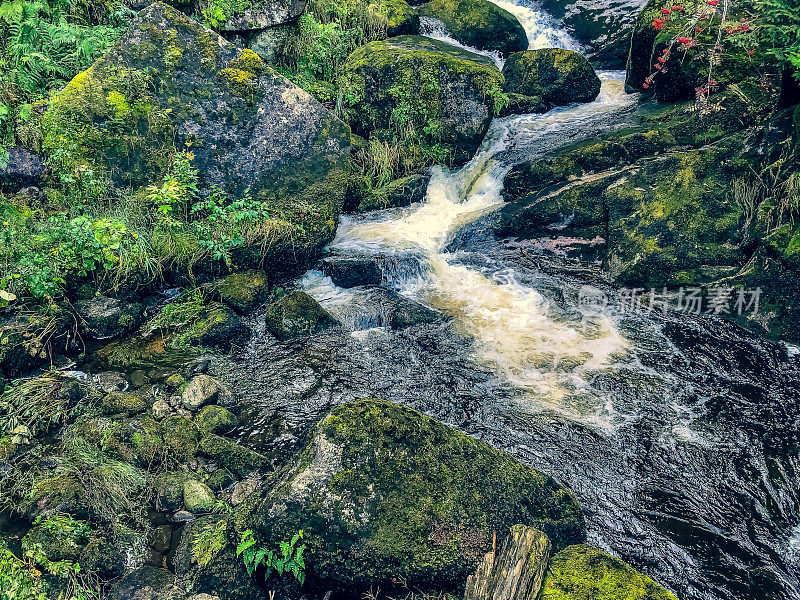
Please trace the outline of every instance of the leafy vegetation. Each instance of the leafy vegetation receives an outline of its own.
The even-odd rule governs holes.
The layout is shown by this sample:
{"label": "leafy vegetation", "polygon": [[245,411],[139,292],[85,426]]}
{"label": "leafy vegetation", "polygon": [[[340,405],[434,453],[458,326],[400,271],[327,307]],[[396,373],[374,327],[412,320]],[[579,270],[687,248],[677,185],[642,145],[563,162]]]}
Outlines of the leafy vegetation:
{"label": "leafy vegetation", "polygon": [[795,78],[800,82],[800,0],[760,0],[761,24],[760,36],[762,41],[773,55],[782,60],[787,61],[793,65]]}
{"label": "leafy vegetation", "polygon": [[206,523],[199,528],[194,537],[191,552],[192,559],[201,567],[208,565],[213,559],[227,544],[227,522],[223,519],[214,522]]}
{"label": "leafy vegetation", "polygon": [[260,567],[265,568],[264,577],[265,581],[274,572],[279,576],[290,572],[301,585],[305,582],[305,561],[303,556],[306,546],[298,543],[303,539],[303,530],[299,530],[289,541],[281,541],[279,552],[260,546],[251,529],[242,533],[240,542],[237,548],[236,553],[243,561],[250,576]]}

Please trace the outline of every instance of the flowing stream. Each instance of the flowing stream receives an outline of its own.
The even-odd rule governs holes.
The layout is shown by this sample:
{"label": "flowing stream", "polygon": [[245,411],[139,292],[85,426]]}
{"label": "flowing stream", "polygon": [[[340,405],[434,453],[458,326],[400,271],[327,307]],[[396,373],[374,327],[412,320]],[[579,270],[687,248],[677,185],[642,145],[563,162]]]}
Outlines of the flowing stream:
{"label": "flowing stream", "polygon": [[[484,440],[557,479],[576,493],[586,514],[589,541],[621,557],[686,599],[800,599],[800,543],[798,442],[800,369],[783,344],[766,341],[718,318],[677,314],[584,312],[577,298],[586,283],[607,290],[599,271],[537,254],[529,243],[498,239],[491,233],[505,175],[514,164],[541,156],[559,146],[629,123],[639,99],[623,92],[623,72],[603,72],[601,95],[592,103],[555,109],[546,114],[495,119],[475,159],[456,171],[435,168],[423,204],[343,218],[329,252],[334,255],[375,257],[387,283],[402,295],[442,312],[448,320],[395,331],[383,326],[366,291],[339,289],[319,271],[309,271],[299,283],[344,325],[301,341],[282,343],[257,333],[235,361],[216,361],[211,369],[234,383],[244,403],[241,437],[256,446],[266,443],[277,416],[298,434],[333,405],[358,397],[375,396],[412,406]],[[496,1],[521,18],[533,46],[576,46],[550,19],[524,2]],[[442,27],[428,22],[427,33],[449,40]]]}

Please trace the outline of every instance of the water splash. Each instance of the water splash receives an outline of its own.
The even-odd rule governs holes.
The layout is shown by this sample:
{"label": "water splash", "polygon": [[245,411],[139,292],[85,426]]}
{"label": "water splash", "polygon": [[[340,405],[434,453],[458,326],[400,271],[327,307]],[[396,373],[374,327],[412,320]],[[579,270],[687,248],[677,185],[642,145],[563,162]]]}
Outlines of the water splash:
{"label": "water splash", "polygon": [[516,16],[526,32],[529,43],[529,49],[560,48],[578,51],[582,51],[582,46],[548,14],[540,9],[530,0],[489,0]]}
{"label": "water splash", "polygon": [[420,35],[438,40],[460,48],[464,50],[490,58],[501,71],[505,62],[499,52],[480,50],[463,44],[451,36],[445,25],[441,20],[430,17],[420,17]]}

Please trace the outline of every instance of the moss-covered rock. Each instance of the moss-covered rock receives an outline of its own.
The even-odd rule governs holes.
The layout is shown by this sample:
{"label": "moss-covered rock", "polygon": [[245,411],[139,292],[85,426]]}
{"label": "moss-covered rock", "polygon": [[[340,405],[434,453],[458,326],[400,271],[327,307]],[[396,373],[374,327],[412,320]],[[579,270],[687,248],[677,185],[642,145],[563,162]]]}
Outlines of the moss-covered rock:
{"label": "moss-covered rock", "polygon": [[619,559],[610,556],[601,550],[585,545],[573,545],[556,554],[552,559],[539,598],[545,600],[676,600],[675,596]]}
{"label": "moss-covered rock", "polygon": [[213,434],[209,434],[202,438],[198,449],[204,454],[216,460],[223,466],[240,477],[244,477],[270,465],[267,457],[237,443],[232,440]]}
{"label": "moss-covered rock", "polygon": [[237,480],[236,476],[231,473],[228,469],[221,468],[214,471],[208,478],[206,484],[214,491],[221,491],[235,484]]}
{"label": "moss-covered rock", "polygon": [[269,292],[269,283],[265,271],[253,271],[231,274],[214,287],[223,302],[241,314],[248,314],[267,301]]}
{"label": "moss-covered rock", "polygon": [[211,489],[203,483],[195,480],[188,480],[183,487],[183,500],[185,508],[192,513],[208,513],[214,510],[216,499]]}
{"label": "moss-covered rock", "polygon": [[45,151],[58,154],[58,169],[72,173],[89,170],[123,194],[129,188],[143,192],[142,186],[161,181],[171,168],[176,152],[191,147],[191,165],[198,170],[203,195],[213,188],[224,188],[230,200],[248,197],[266,210],[269,216],[250,226],[247,242],[232,253],[231,261],[245,269],[274,261],[279,268],[291,273],[308,262],[322,245],[332,238],[343,199],[350,130],[308,94],[267,67],[253,51],[238,49],[205,27],[165,4],[155,2],[138,14],[128,30],[108,54],[73,79],[63,90],[54,94],[42,122]]}
{"label": "moss-covered rock", "polygon": [[169,570],[148,566],[142,566],[128,573],[113,585],[108,595],[108,600],[185,600],[186,593],[174,584],[175,577]]}
{"label": "moss-covered rock", "polygon": [[89,337],[99,340],[114,338],[131,331],[140,325],[143,319],[144,305],[133,302],[124,302],[120,300],[103,296],[98,296],[93,298],[75,303],[75,308],[79,317],[82,332]]}
{"label": "moss-covered rock", "polygon": [[194,478],[193,474],[183,471],[172,471],[161,474],[154,480],[154,486],[156,493],[156,505],[160,510],[167,511],[176,511],[181,507],[183,500],[183,490],[186,483]]}
{"label": "moss-covered rock", "polygon": [[346,102],[345,115],[357,135],[398,142],[406,141],[410,132],[416,132],[423,147],[440,156],[450,156],[456,161],[464,161],[474,153],[487,131],[492,114],[500,110],[503,81],[502,75],[490,59],[432,39],[415,36],[400,36],[389,40],[372,42],[352,53],[344,66],[340,80]]}
{"label": "moss-covered rock", "polygon": [[[669,101],[695,98],[695,89],[707,84],[709,63],[708,52],[717,44],[719,25],[722,19],[723,5],[711,6],[704,1],[694,0],[681,4],[684,10],[664,15],[661,10],[670,11],[675,4],[667,0],[649,0],[637,19],[632,35],[627,67],[626,86],[629,90],[654,92],[658,100]],[[749,25],[759,9],[752,0],[729,4],[723,31],[724,58],[713,67],[713,78],[721,89],[755,75],[777,72],[776,65],[767,57],[765,44],[729,44],[724,28],[736,29],[741,22]],[[700,31],[691,34],[694,41],[691,45],[673,44],[673,40],[686,34],[686,24],[700,10],[708,16],[698,23]],[[665,50],[672,51],[659,73],[655,67]],[[655,19],[666,19],[661,30],[654,27]],[[658,72],[649,88],[644,87],[645,80]]]}
{"label": "moss-covered rock", "polygon": [[200,438],[200,434],[190,418],[179,415],[171,415],[161,420],[161,425],[163,429],[164,443],[165,447],[171,451],[177,457],[183,461],[187,461],[195,456]]}
{"label": "moss-covered rock", "polygon": [[505,79],[505,88],[507,92],[540,99],[546,106],[555,106],[578,102],[589,102],[596,98],[600,90],[601,82],[588,60],[580,54],[570,50],[552,48],[518,52],[509,57],[503,68],[503,75]]}
{"label": "moss-covered rock", "polygon": [[419,12],[422,16],[436,18],[443,22],[452,36],[461,43],[481,50],[496,51],[504,56],[528,49],[529,43],[525,29],[514,15],[488,0],[433,0],[420,7]]}
{"label": "moss-covered rock", "polygon": [[148,402],[139,394],[131,392],[113,392],[103,397],[101,407],[105,415],[114,415],[123,413],[132,414],[136,414],[144,411],[149,408]]}
{"label": "moss-covered rock", "polygon": [[228,432],[238,424],[238,419],[228,410],[223,407],[214,405],[204,407],[194,419],[194,423],[196,427],[203,436],[209,434],[223,434]]}
{"label": "moss-covered rock", "polygon": [[71,561],[75,562],[88,542],[91,529],[87,523],[62,515],[54,515],[39,521],[23,538],[22,545],[25,550],[50,562]]}
{"label": "moss-covered rock", "polygon": [[317,301],[304,292],[296,291],[278,300],[271,305],[265,317],[267,330],[280,340],[286,340],[315,333],[334,326],[336,322],[320,305]]}
{"label": "moss-covered rock", "polygon": [[229,399],[229,393],[222,383],[216,379],[204,374],[198,374],[189,381],[184,388],[181,394],[181,401],[184,408],[190,411],[195,411],[207,404],[214,402],[224,401]]}
{"label": "moss-covered rock", "polygon": [[356,593],[373,585],[385,585],[397,576],[408,580],[408,584],[425,588],[461,588],[486,551],[492,548],[492,533],[522,522],[547,531],[558,548],[583,537],[583,520],[576,499],[548,477],[522,465],[501,452],[410,409],[377,400],[361,400],[338,407],[311,432],[310,442],[295,463],[263,487],[260,500],[257,493],[248,497],[236,520],[241,527],[253,528],[261,542],[271,548],[303,528],[309,555],[315,558],[309,565],[309,577]]}

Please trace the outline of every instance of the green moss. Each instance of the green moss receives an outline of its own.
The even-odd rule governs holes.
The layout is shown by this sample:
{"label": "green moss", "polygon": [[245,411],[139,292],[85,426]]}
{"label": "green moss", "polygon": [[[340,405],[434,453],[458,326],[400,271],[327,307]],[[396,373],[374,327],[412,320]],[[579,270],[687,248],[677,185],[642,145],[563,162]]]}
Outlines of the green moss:
{"label": "green moss", "polygon": [[300,528],[305,531],[309,555],[314,556],[311,577],[352,590],[365,589],[401,576],[414,585],[443,588],[460,587],[492,543],[492,533],[522,522],[545,530],[558,548],[583,537],[583,520],[575,498],[549,478],[518,463],[503,453],[410,409],[377,400],[361,400],[335,408],[312,433],[312,439],[287,474],[271,481],[261,505],[243,509],[240,525],[254,526],[269,546]]}
{"label": "green moss", "polygon": [[552,558],[549,570],[545,578],[540,596],[540,600],[676,600],[674,596],[651,580],[620,560],[612,557],[598,549],[583,545],[573,545],[558,553]]}
{"label": "green moss", "polygon": [[115,392],[106,395],[103,399],[101,405],[103,412],[107,415],[114,415],[122,413],[134,414],[146,411],[149,407],[148,402],[138,394],[130,392]]}
{"label": "green moss", "polygon": [[200,436],[199,432],[190,419],[180,415],[171,415],[161,420],[161,425],[163,429],[164,443],[167,448],[180,460],[186,462],[195,456],[197,449]]}
{"label": "green moss", "polygon": [[269,287],[266,273],[262,271],[249,271],[230,275],[217,285],[215,289],[224,303],[230,306],[240,313],[247,314],[254,310],[268,299]]}
{"label": "green moss", "polygon": [[506,62],[503,68],[503,74],[505,78],[505,91],[512,93],[539,98],[547,105],[561,105],[573,102],[589,102],[597,96],[600,90],[601,83],[589,61],[579,53],[569,50],[552,48],[518,52],[512,55]]}
{"label": "green moss", "polygon": [[89,540],[91,529],[88,524],[65,515],[54,515],[39,520],[35,526],[25,535],[22,541],[23,549],[39,559],[44,559],[49,562],[75,561]]}
{"label": "green moss", "polygon": [[213,405],[204,407],[194,419],[194,423],[201,435],[226,433],[235,427],[238,423],[238,419],[229,411],[221,406]]}

